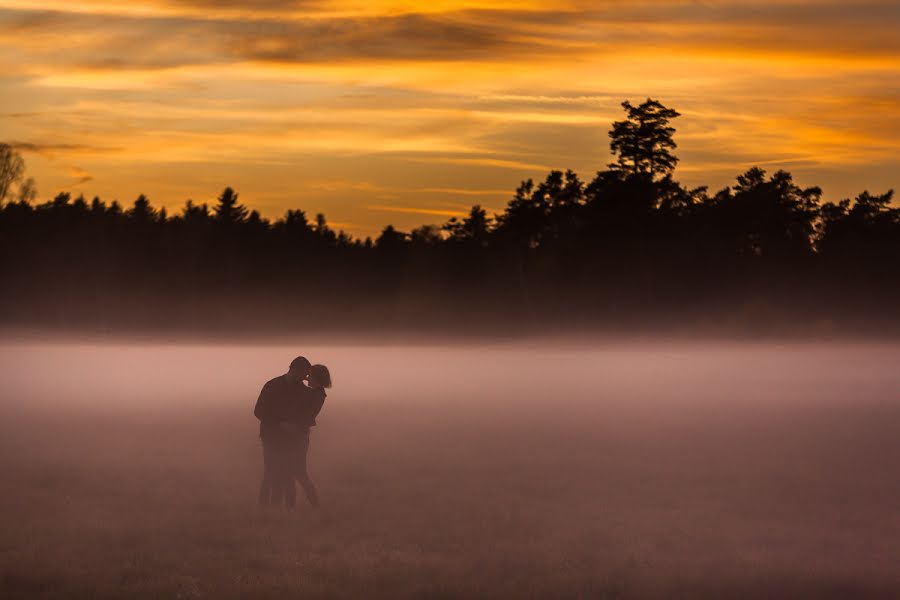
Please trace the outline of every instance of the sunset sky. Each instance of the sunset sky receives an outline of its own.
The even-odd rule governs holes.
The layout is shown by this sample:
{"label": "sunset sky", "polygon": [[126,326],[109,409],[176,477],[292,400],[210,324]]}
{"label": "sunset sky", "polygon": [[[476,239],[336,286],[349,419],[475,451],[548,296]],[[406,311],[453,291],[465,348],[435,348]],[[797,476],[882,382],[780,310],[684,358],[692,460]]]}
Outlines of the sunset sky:
{"label": "sunset sky", "polygon": [[853,1],[683,0],[618,1],[462,0],[333,2],[326,0],[0,0],[0,139],[20,147],[43,200],[63,190],[130,204],[141,191],[154,203],[177,211],[187,198],[211,203],[226,184],[236,187],[245,203],[274,219],[290,207],[325,213],[334,226],[368,236],[390,221],[403,228],[441,222],[476,203],[501,211],[521,179],[543,177],[550,168],[573,168],[586,180],[610,161],[607,130],[622,114],[620,102],[654,97],[684,114],[676,121],[680,180],[689,185],[725,186],[750,165],[789,169],[801,185],[821,185],[828,200],[900,186],[900,8],[896,0]]}

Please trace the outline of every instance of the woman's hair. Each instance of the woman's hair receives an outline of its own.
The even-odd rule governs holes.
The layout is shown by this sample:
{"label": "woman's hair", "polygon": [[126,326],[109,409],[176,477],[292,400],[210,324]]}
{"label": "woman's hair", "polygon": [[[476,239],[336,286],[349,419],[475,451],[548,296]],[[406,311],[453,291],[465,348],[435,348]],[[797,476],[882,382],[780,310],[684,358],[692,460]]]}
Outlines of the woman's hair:
{"label": "woman's hair", "polygon": [[319,364],[315,364],[310,367],[310,376],[309,374],[310,383],[314,383],[321,387],[328,388],[332,387],[332,382],[329,370],[325,365]]}

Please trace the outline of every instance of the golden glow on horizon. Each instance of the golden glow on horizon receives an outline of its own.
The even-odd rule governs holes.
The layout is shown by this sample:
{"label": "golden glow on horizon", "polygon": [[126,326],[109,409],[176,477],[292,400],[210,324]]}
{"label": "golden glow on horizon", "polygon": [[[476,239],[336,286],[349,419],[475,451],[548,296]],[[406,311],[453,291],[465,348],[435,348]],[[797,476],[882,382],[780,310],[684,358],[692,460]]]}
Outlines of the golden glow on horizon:
{"label": "golden glow on horizon", "polygon": [[700,3],[678,0],[608,1],[480,0],[401,1],[263,0],[255,3],[233,0],[85,0],[0,0],[0,120],[3,140],[19,143],[44,200],[62,189],[129,203],[142,191],[156,204],[176,211],[187,198],[210,202],[226,184],[237,188],[243,200],[271,218],[295,207],[325,214],[357,235],[372,234],[390,220],[402,229],[460,214],[473,202],[500,211],[521,179],[543,177],[549,168],[573,168],[586,180],[610,161],[606,131],[621,114],[619,102],[653,96],[684,113],[677,121],[680,163],[677,176],[687,184],[722,187],[751,165],[792,170],[802,185],[822,184],[829,199],[898,185],[900,169],[900,89],[896,83],[900,65],[900,10],[889,0],[871,0],[851,6],[837,2],[755,0]]}

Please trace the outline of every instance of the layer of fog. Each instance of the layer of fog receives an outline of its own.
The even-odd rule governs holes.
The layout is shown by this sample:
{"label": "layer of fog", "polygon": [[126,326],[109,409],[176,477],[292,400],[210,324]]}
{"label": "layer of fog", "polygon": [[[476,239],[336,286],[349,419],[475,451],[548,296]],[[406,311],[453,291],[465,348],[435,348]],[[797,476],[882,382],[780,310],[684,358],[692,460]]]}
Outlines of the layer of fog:
{"label": "layer of fog", "polygon": [[0,361],[4,406],[55,403],[61,408],[94,407],[148,411],[170,407],[252,404],[263,382],[285,371],[290,359],[299,354],[330,367],[335,378],[334,401],[358,403],[409,402],[423,407],[451,399],[458,405],[514,404],[523,411],[536,406],[548,412],[578,404],[637,403],[664,406],[703,403],[716,407],[797,403],[861,403],[900,400],[900,344],[882,343],[741,343],[612,342],[589,347],[534,341],[519,344],[387,346],[365,345],[322,346],[303,343],[276,346],[9,342],[0,344]]}
{"label": "layer of fog", "polygon": [[[793,582],[782,597],[873,597],[900,590],[896,574],[900,452],[900,344],[606,342],[593,345],[543,341],[477,345],[246,345],[8,342],[0,345],[0,466],[6,477],[0,492],[0,527],[13,539],[1,569],[42,579],[49,571],[76,590],[105,585],[122,596],[120,548],[154,557],[147,576],[195,574],[197,561],[208,564],[202,583],[215,596],[256,597],[271,584],[271,573],[294,572],[297,552],[310,552],[311,573],[362,589],[383,581],[384,565],[395,560],[399,582],[439,580],[444,589],[520,597],[539,586],[574,597],[609,580],[681,591],[688,579],[743,590],[755,584],[758,598]],[[314,480],[337,520],[323,525],[291,519],[260,528],[253,517],[262,457],[252,408],[263,382],[283,372],[297,353],[330,366],[335,382],[313,434],[310,462]],[[258,583],[232,591],[234,569]],[[304,574],[295,589],[320,581]],[[473,581],[458,573],[483,573]]]}

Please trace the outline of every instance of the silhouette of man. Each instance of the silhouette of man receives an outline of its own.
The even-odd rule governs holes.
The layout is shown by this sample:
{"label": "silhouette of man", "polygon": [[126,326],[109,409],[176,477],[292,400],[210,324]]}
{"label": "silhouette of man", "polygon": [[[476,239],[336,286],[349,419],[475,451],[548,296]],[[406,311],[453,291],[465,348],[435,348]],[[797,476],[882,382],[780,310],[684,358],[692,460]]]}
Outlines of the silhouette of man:
{"label": "silhouette of man", "polygon": [[305,357],[299,356],[291,362],[288,372],[267,382],[263,387],[255,406],[254,415],[260,420],[260,435],[263,451],[263,474],[259,495],[260,505],[283,504],[289,508],[295,506],[296,496],[294,483],[295,469],[294,461],[296,426],[292,423],[296,420],[297,406],[304,406],[309,389],[304,383],[309,374],[311,364]]}

